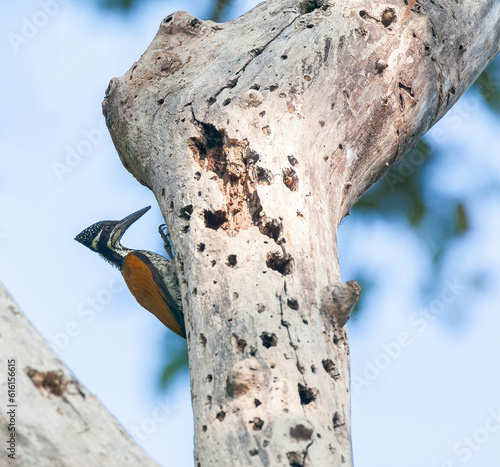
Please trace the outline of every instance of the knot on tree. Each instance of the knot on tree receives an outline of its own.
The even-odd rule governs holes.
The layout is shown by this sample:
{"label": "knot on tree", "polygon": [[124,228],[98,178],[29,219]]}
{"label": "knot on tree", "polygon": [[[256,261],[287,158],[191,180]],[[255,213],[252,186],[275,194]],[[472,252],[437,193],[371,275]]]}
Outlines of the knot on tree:
{"label": "knot on tree", "polygon": [[338,328],[342,328],[346,323],[349,317],[351,311],[357,302],[361,292],[361,288],[357,281],[350,280],[346,283],[339,281],[324,288],[321,293],[321,305],[320,310],[323,316],[327,318],[328,321],[334,323]]}

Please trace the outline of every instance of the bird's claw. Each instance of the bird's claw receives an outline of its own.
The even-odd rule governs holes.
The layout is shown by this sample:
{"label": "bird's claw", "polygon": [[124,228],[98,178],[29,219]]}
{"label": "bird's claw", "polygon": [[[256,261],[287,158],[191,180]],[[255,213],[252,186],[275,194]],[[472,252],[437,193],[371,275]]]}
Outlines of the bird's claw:
{"label": "bird's claw", "polygon": [[173,259],[173,254],[172,245],[169,238],[168,233],[167,226],[166,224],[162,224],[158,227],[158,231],[164,243],[164,248],[167,253],[169,257],[169,259]]}

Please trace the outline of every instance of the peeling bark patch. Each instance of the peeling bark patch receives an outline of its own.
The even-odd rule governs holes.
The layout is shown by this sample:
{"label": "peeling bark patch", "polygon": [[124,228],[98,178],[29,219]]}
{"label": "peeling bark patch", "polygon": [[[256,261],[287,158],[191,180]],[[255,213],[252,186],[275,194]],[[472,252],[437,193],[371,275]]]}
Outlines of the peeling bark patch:
{"label": "peeling bark patch", "polygon": [[314,430],[312,428],[304,426],[303,424],[298,424],[290,428],[290,436],[295,439],[298,440],[302,441],[306,441],[312,438]]}
{"label": "peeling bark patch", "polygon": [[156,65],[158,68],[159,73],[164,74],[166,77],[173,74],[184,66],[181,59],[178,54],[167,51],[156,52]]}
{"label": "peeling bark patch", "polygon": [[291,273],[293,265],[293,259],[291,255],[287,254],[282,254],[278,252],[268,253],[266,263],[267,267],[280,273],[283,275],[287,275]]}
{"label": "peeling bark patch", "polygon": [[201,137],[193,137],[186,142],[193,158],[202,170],[214,172],[216,176],[216,180],[224,196],[225,203],[218,211],[204,210],[205,225],[209,228],[226,230],[231,235],[235,235],[242,229],[247,229],[254,225],[258,227],[261,233],[271,238],[280,245],[281,225],[276,219],[269,218],[265,215],[257,191],[257,184],[269,185],[271,181],[271,175],[269,171],[256,165],[259,155],[250,148],[247,140],[229,139],[223,130],[219,130],[213,125],[199,121],[193,116]]}
{"label": "peeling bark patch", "polygon": [[232,268],[237,265],[237,256],[233,254],[227,257],[227,260],[226,265]]}
{"label": "peeling bark patch", "polygon": [[395,21],[397,17],[396,16],[395,10],[391,8],[387,8],[383,13],[381,17],[381,22],[383,26],[387,28],[389,26]]}
{"label": "peeling bark patch", "polygon": [[299,308],[299,304],[297,300],[293,298],[287,300],[287,306],[292,309],[294,310],[298,310]]}
{"label": "peeling bark patch", "polygon": [[342,328],[349,318],[350,312],[357,302],[361,292],[361,288],[357,282],[352,280],[345,283],[338,281],[321,290],[321,304],[320,309],[321,315],[327,319],[330,323],[335,323],[338,328]]}
{"label": "peeling bark patch", "polygon": [[283,183],[292,191],[298,191],[299,187],[299,179],[295,169],[291,168],[287,168],[283,170]]}
{"label": "peeling bark patch", "polygon": [[262,371],[259,362],[254,358],[246,358],[234,364],[227,377],[226,384],[226,391],[229,396],[235,398],[253,393],[258,392],[265,382],[265,376]]}
{"label": "peeling bark patch", "polygon": [[268,237],[272,239],[279,245],[283,244],[283,239],[281,238],[282,230],[282,224],[275,219],[269,218],[265,216],[262,210],[259,199],[259,205],[253,217],[255,223],[258,227],[260,232]]}
{"label": "peeling bark patch", "polygon": [[298,385],[298,390],[301,404],[303,405],[307,405],[314,401],[317,397],[318,391],[316,388],[310,388],[300,383]]}
{"label": "peeling bark patch", "polygon": [[257,417],[254,418],[254,419],[249,422],[250,424],[251,422],[253,431],[260,431],[262,428],[264,424],[264,422],[261,418]]}
{"label": "peeling bark patch", "polygon": [[262,341],[262,345],[266,348],[268,348],[273,347],[277,345],[277,338],[275,334],[266,332],[263,332],[260,337]]}
{"label": "peeling bark patch", "polygon": [[322,360],[322,364],[325,371],[329,374],[331,378],[337,381],[341,376],[336,369],[334,362],[330,359],[324,359],[326,360]]}
{"label": "peeling bark patch", "polygon": [[218,422],[222,422],[225,418],[226,414],[224,411],[220,411],[216,416],[216,419],[220,421]]}
{"label": "peeling bark patch", "polygon": [[298,161],[294,155],[288,155],[287,158],[289,162],[292,166],[294,166],[298,165]]}
{"label": "peeling bark patch", "polygon": [[55,371],[42,372],[28,367],[24,369],[25,374],[29,377],[35,386],[42,394],[47,395],[51,394],[65,399],[64,393],[72,394],[68,389],[68,385],[73,384],[76,390],[84,399],[85,395],[81,389],[78,382],[74,380],[69,380],[66,378],[61,370]]}

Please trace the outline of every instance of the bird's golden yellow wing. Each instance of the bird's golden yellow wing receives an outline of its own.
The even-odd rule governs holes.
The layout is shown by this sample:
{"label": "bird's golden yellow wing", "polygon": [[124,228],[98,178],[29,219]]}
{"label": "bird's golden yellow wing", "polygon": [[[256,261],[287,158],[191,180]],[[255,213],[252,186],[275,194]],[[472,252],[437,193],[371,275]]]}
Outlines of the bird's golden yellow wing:
{"label": "bird's golden yellow wing", "polygon": [[140,305],[152,313],[167,327],[180,336],[185,338],[184,319],[181,311],[179,310],[172,297],[166,288],[160,275],[147,256],[139,252],[131,252],[126,257],[123,263],[122,272],[125,281],[130,291]]}

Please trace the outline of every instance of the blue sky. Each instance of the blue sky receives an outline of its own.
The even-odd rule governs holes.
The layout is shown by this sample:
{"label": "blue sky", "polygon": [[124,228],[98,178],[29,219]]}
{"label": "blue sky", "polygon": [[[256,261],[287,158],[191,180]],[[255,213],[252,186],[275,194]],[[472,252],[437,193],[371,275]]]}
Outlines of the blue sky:
{"label": "blue sky", "polygon": [[[5,61],[0,83],[3,111],[0,118],[0,153],[3,167],[0,176],[0,278],[33,323],[80,380],[101,401],[148,452],[164,466],[192,466],[192,419],[188,376],[180,376],[168,393],[159,393],[155,384],[165,361],[165,340],[178,338],[137,305],[121,281],[120,273],[73,240],[74,236],[90,224],[103,219],[117,219],[147,205],[154,206],[123,238],[126,246],[163,252],[156,230],[162,219],[152,194],[136,182],[122,166],[102,122],[101,101],[110,78],[123,74],[150,44],[163,17],[180,8],[202,17],[208,9],[201,3],[153,2],[127,18],[105,14],[74,0],[27,1],[5,4],[0,20],[0,52]],[[368,216],[350,216],[339,228],[339,251],[343,280],[350,280],[361,270],[377,283],[361,316],[349,323],[352,374],[353,449],[357,467],[427,466],[435,467],[500,465],[500,373],[497,362],[499,353],[500,251],[498,247],[500,158],[499,119],[490,113],[472,91],[430,132],[427,140],[442,152],[427,180],[435,189],[467,198],[472,226],[465,239],[455,246],[431,295],[423,299],[416,285],[431,274],[431,267],[418,234],[402,222]],[[469,279],[474,273],[486,278],[481,289],[471,287]],[[239,14],[253,4],[241,1],[236,4]]]}

